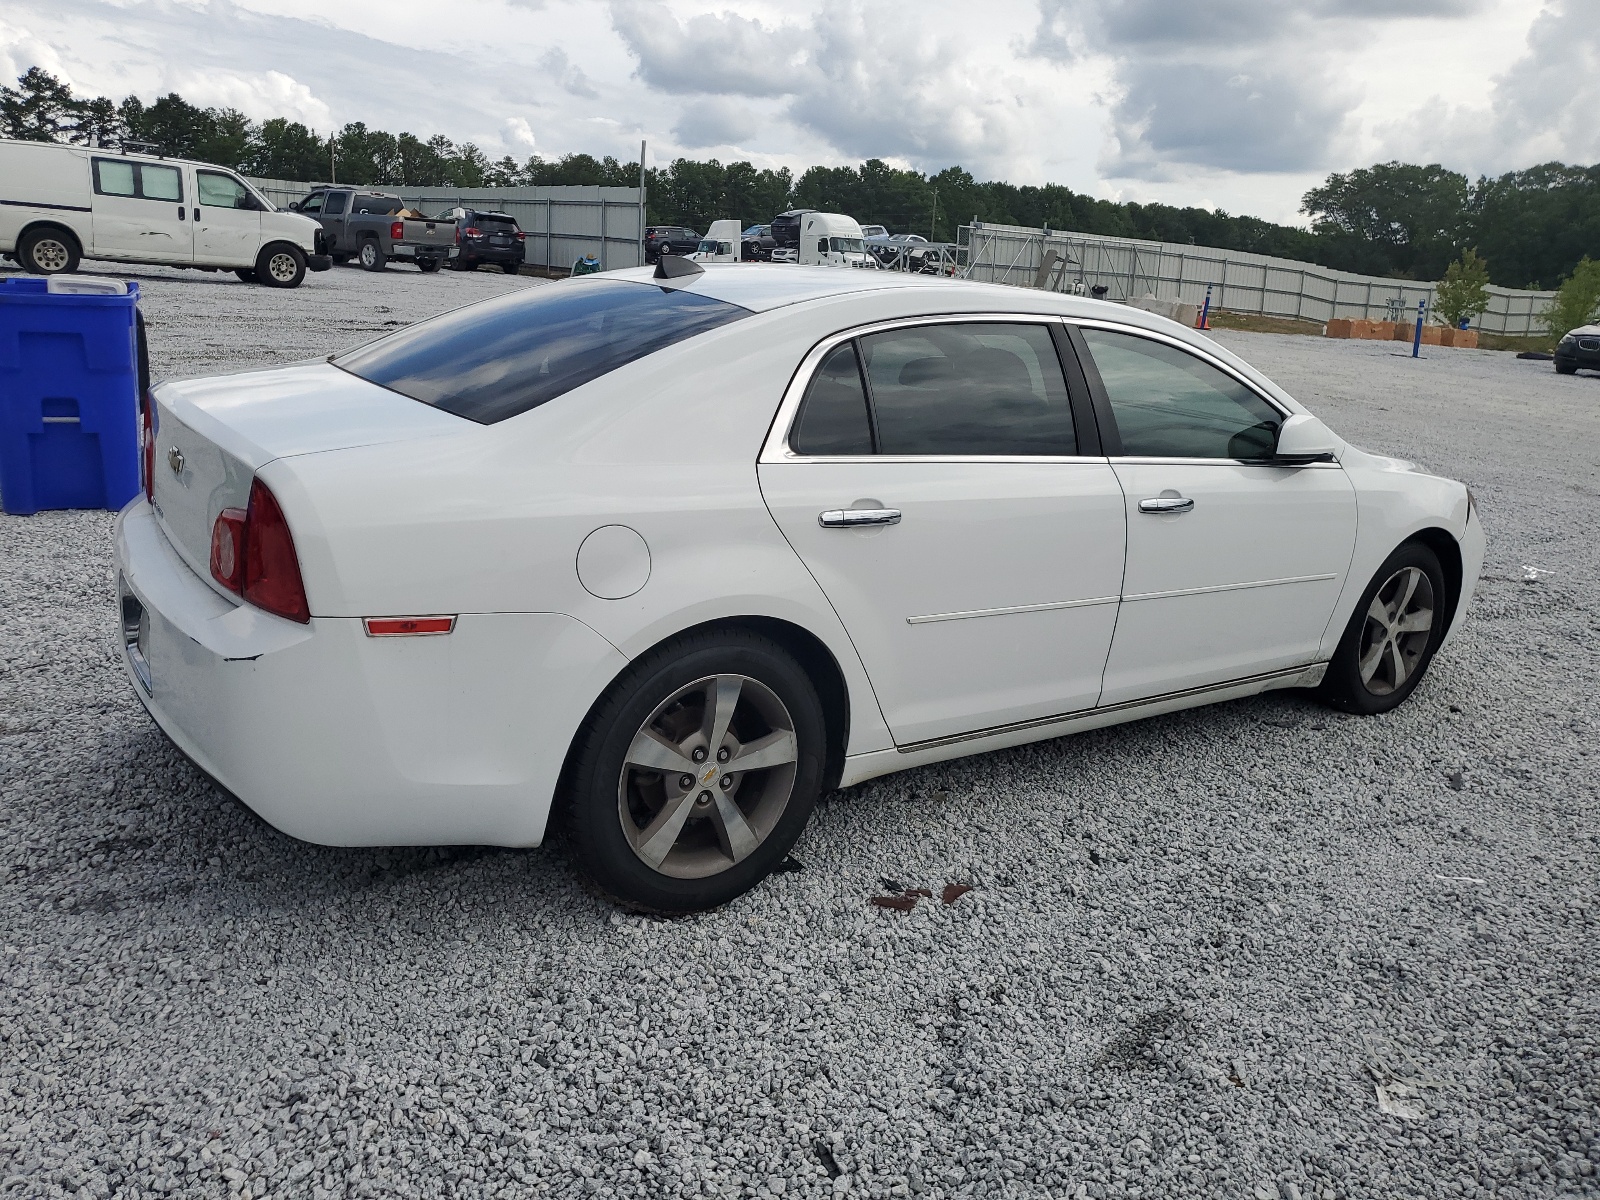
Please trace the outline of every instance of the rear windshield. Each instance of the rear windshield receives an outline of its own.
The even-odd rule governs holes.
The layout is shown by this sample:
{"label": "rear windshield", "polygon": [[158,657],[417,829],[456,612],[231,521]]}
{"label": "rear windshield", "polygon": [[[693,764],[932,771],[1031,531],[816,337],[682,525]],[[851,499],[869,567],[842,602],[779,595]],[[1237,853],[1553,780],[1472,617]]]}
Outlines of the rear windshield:
{"label": "rear windshield", "polygon": [[472,215],[473,223],[480,227],[507,230],[514,230],[518,227],[515,218],[508,215],[498,214],[479,213]]}
{"label": "rear windshield", "polygon": [[749,315],[748,309],[692,293],[618,280],[536,286],[436,317],[334,357],[331,363],[365,380],[479,423],[491,424],[530,410],[615,369],[685,339]]}

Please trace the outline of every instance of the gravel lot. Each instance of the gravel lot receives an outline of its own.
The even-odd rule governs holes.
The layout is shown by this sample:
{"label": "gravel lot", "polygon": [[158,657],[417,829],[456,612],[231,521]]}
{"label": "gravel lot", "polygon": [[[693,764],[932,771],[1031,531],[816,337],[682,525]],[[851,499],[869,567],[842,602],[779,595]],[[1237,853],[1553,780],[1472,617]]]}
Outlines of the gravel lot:
{"label": "gravel lot", "polygon": [[[0,1195],[55,1196],[1209,1196],[1245,1198],[1600,1195],[1600,829],[1596,789],[1600,608],[1600,380],[1489,352],[1438,350],[1416,363],[1391,344],[1221,333],[1355,442],[1417,459],[1474,487],[1491,540],[1485,577],[1461,635],[1411,702],[1387,718],[1344,717],[1283,692],[883,779],[825,800],[795,854],[801,865],[721,912],[672,922],[618,914],[579,888],[560,850],[332,850],[290,841],[220,794],[158,733],[126,686],[110,639],[109,513],[0,516]],[[536,280],[393,271],[334,270],[289,293],[178,272],[142,272],[157,374],[197,373],[321,355],[400,322]],[[870,904],[895,886],[933,891],[906,913]],[[938,895],[952,881],[974,889],[946,906]]]}

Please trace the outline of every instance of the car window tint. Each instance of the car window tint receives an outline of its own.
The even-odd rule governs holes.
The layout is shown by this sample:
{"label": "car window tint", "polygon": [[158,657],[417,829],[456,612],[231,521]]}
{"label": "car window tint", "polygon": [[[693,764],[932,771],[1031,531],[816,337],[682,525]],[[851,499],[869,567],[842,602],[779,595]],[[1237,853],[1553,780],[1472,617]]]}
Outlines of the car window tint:
{"label": "car window tint", "polygon": [[178,201],[182,199],[181,173],[178,168],[151,164],[141,164],[142,186],[142,194],[145,198],[166,201]]}
{"label": "car window tint", "polygon": [[1121,438],[1123,455],[1228,459],[1258,459],[1272,456],[1283,417],[1269,403],[1226,373],[1179,348],[1147,338],[1086,327],[1082,331],[1103,382]]}
{"label": "car window tint", "polygon": [[498,232],[513,232],[516,228],[516,220],[508,216],[483,214],[477,219],[480,227]]}
{"label": "car window tint", "polygon": [[872,453],[872,440],[866,399],[854,344],[848,342],[832,350],[818,369],[807,390],[790,444],[794,452],[805,455],[867,455]]}
{"label": "car window tint", "polygon": [[136,193],[134,163],[112,160],[95,160],[96,190],[104,195],[133,197]]}
{"label": "car window tint", "polygon": [[347,203],[349,198],[347,193],[327,193],[322,209],[323,215],[342,215],[346,210]]}
{"label": "car window tint", "polygon": [[198,201],[205,206],[236,209],[245,207],[246,189],[239,181],[229,176],[209,171],[199,171],[196,176]]}
{"label": "car window tint", "polygon": [[1074,455],[1077,449],[1065,381],[1049,330],[1043,325],[974,323],[915,327],[876,334],[861,339],[881,453],[895,455]]}
{"label": "car window tint", "polygon": [[311,196],[303,202],[299,211],[307,213],[317,213],[321,212],[324,199],[324,194],[321,193]]}
{"label": "car window tint", "polygon": [[530,288],[433,318],[334,357],[332,363],[371,382],[480,423],[489,424],[523,413],[624,365],[683,340],[749,315],[750,310],[690,292],[613,279]]}

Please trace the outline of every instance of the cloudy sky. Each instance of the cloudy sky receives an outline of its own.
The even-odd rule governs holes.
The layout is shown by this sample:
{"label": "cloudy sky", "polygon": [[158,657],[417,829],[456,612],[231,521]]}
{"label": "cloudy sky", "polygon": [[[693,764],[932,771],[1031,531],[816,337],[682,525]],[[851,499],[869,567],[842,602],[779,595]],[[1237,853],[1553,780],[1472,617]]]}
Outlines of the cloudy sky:
{"label": "cloudy sky", "polygon": [[958,162],[981,178],[1060,183],[1105,198],[1196,204],[1296,222],[1299,195],[1330,172],[1395,157],[1493,173],[1555,158],[1588,164],[1600,159],[1600,18],[1595,0],[798,0],[709,4],[675,0],[7,0],[0,8],[0,75],[40,64],[87,93],[152,97],[173,89],[199,104],[236,106],[255,118],[288,115],[323,131],[348,121],[477,143],[494,157],[586,151],[632,160],[645,137],[652,166],[682,155],[799,168],[879,157],[930,172]]}

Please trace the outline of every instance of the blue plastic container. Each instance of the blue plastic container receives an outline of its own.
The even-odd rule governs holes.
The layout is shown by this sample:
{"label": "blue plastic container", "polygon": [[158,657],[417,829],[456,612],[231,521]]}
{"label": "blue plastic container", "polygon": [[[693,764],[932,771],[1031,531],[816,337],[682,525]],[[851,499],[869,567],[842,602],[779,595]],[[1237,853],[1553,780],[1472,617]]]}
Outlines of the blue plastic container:
{"label": "blue plastic container", "polygon": [[14,277],[0,280],[0,507],[11,514],[29,514],[44,509],[93,508],[119,509],[140,492],[139,444],[142,377],[137,284],[129,281],[126,295],[52,294],[44,277]]}

